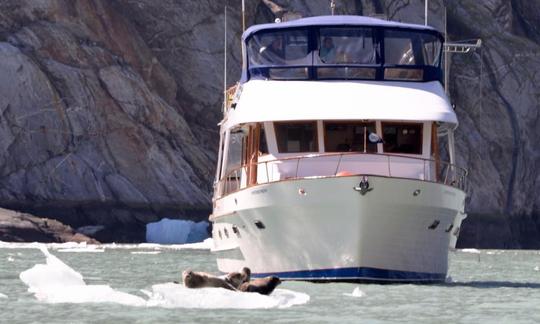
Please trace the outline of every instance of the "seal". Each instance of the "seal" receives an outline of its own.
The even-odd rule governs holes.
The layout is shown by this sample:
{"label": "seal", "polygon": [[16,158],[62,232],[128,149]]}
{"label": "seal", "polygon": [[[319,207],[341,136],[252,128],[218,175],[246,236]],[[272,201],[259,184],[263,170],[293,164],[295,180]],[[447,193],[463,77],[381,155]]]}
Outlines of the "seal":
{"label": "seal", "polygon": [[281,280],[275,276],[270,276],[263,278],[250,280],[249,282],[245,282],[239,286],[238,290],[245,292],[255,292],[260,294],[267,295],[271,294],[278,285],[281,284]]}
{"label": "seal", "polygon": [[206,287],[224,288],[230,290],[238,290],[233,286],[225,280],[227,279],[220,278],[207,273],[201,272],[195,272],[189,269],[182,272],[182,277],[184,286],[188,288],[208,288]]}
{"label": "seal", "polygon": [[251,271],[249,268],[245,267],[243,268],[242,268],[240,272],[232,272],[226,275],[225,277],[225,281],[232,285],[234,288],[239,289],[239,288],[242,284],[250,281]]}

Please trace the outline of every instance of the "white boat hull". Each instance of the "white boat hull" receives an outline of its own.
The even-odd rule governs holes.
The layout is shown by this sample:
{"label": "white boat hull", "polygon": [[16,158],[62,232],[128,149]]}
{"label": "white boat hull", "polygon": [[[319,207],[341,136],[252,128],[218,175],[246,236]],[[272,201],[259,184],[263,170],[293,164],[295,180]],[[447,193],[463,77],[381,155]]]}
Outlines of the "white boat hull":
{"label": "white boat hull", "polygon": [[370,190],[362,194],[357,187],[364,176],[335,177],[286,180],[247,188],[216,200],[212,217],[214,245],[219,270],[223,272],[237,271],[245,265],[251,269],[254,277],[276,275],[285,280],[356,281],[442,281],[446,278],[448,267],[448,249],[454,248],[462,221],[467,216],[463,213],[465,193],[454,187],[426,181],[378,176],[366,176]]}

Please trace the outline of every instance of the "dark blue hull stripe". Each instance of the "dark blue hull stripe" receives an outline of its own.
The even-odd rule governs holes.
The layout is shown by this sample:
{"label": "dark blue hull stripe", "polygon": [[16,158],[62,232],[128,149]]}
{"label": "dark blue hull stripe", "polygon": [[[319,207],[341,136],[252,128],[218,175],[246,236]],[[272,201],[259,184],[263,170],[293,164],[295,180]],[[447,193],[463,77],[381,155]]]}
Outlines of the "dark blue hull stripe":
{"label": "dark blue hull stripe", "polygon": [[352,268],[324,269],[314,270],[308,270],[284,272],[264,273],[252,273],[252,277],[259,278],[269,276],[276,276],[282,279],[307,280],[320,280],[324,281],[329,280],[362,280],[385,281],[444,281],[447,275],[443,273],[429,273],[402,271],[381,269],[365,267],[354,267]]}

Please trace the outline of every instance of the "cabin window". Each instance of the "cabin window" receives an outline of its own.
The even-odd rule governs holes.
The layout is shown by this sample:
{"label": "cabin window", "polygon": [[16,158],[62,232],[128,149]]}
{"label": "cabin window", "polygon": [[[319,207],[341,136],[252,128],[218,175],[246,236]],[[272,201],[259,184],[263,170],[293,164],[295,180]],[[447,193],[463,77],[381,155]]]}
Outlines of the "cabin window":
{"label": "cabin window", "polygon": [[266,134],[264,126],[264,124],[261,124],[260,134],[260,138],[259,151],[261,155],[264,154],[269,154],[269,152],[267,144]]}
{"label": "cabin window", "polygon": [[320,61],[327,64],[376,64],[376,46],[373,28],[361,28],[357,27],[351,28],[334,27],[330,28],[320,28],[318,52]]}
{"label": "cabin window", "polygon": [[382,123],[383,137],[384,144],[383,147],[385,153],[394,153],[417,154],[422,154],[422,135],[423,125],[415,123]]}
{"label": "cabin window", "polygon": [[325,122],[324,124],[325,152],[377,152],[377,144],[370,142],[368,138],[370,133],[376,133],[376,124],[373,122],[368,123],[354,122]]}
{"label": "cabin window", "polygon": [[317,137],[317,126],[316,122],[275,122],[274,126],[276,134],[276,138],[279,152],[282,153],[318,152]]}
{"label": "cabin window", "polygon": [[243,155],[245,143],[245,135],[240,129],[231,131],[229,138],[229,143],[227,155],[227,159],[226,168],[223,176],[231,176],[231,172],[240,168],[242,163],[245,158]]}
{"label": "cabin window", "polygon": [[442,44],[438,37],[433,34],[394,30],[385,30],[384,35],[384,56],[385,64],[396,65],[423,65],[438,66],[439,62]]}
{"label": "cabin window", "polygon": [[305,65],[311,65],[311,55],[309,55],[308,36],[308,29],[296,29],[294,30],[283,30],[259,33],[256,34],[250,38],[247,44],[250,67],[261,66]]}

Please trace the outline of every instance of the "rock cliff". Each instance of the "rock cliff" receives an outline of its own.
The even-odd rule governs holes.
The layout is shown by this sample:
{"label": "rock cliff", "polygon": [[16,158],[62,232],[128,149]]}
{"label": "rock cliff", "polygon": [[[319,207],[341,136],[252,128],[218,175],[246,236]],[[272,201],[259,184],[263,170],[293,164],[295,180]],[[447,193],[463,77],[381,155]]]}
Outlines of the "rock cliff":
{"label": "rock cliff", "polygon": [[[0,3],[0,206],[56,218],[71,226],[102,225],[106,228],[95,236],[100,240],[132,241],[144,239],[144,224],[163,217],[201,220],[209,213],[217,142],[216,124],[219,120],[222,95],[224,2],[208,0],[193,1],[111,0],[5,0]],[[483,247],[540,247],[539,193],[540,169],[539,84],[540,78],[540,3],[524,0],[453,1],[430,0],[430,25],[444,30],[444,8],[446,3],[449,38],[455,40],[482,38],[485,46],[471,55],[452,55],[450,90],[461,124],[457,134],[458,162],[470,170],[469,217],[464,225],[460,245]],[[337,14],[382,15],[394,20],[423,23],[424,0],[337,0]],[[247,0],[247,25],[273,21],[276,16],[291,17],[329,14],[329,0]],[[235,82],[240,68],[240,1],[229,0],[228,21],[228,84]]]}

